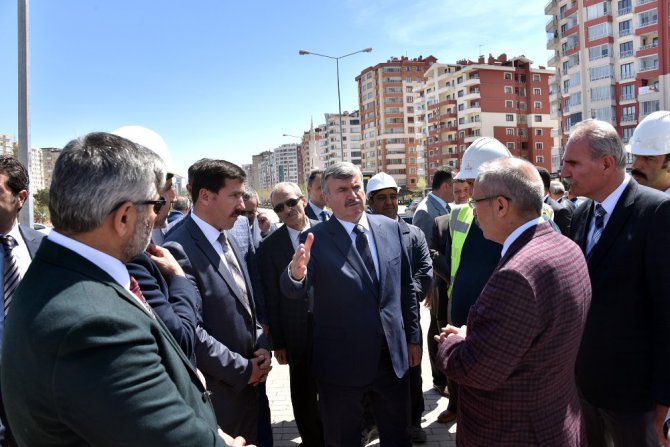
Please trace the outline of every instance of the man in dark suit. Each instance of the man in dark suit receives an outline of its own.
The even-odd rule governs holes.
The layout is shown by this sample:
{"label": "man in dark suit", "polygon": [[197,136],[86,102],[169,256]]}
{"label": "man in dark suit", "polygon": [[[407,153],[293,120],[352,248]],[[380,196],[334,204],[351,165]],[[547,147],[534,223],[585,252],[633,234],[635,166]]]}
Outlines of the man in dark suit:
{"label": "man in dark suit", "polygon": [[307,296],[298,300],[290,299],[280,292],[280,277],[287,268],[298,245],[300,234],[320,222],[306,218],[305,210],[307,202],[298,185],[288,182],[277,183],[273,189],[270,198],[273,208],[283,225],[267,237],[261,244],[258,255],[264,287],[270,324],[269,328],[275,356],[280,365],[289,364],[291,398],[296,424],[304,447],[324,446],[323,428],[319,414],[318,399],[316,383],[312,370],[312,329],[313,319]]}
{"label": "man in dark suit", "polygon": [[419,364],[421,353],[417,304],[407,255],[398,223],[385,217],[364,213],[365,197],[361,171],[351,163],[339,162],[324,170],[322,183],[327,205],[333,210],[334,217],[310,229],[304,243],[299,246],[288,269],[281,276],[282,293],[294,299],[305,299],[306,292],[313,287],[314,339],[314,354],[313,365],[319,391],[319,403],[327,445],[359,445],[364,395],[369,397],[379,430],[381,444],[410,446],[407,367]]}
{"label": "man in dark suit", "polygon": [[656,446],[663,442],[662,423],[670,402],[670,302],[670,285],[667,266],[663,261],[670,252],[670,199],[662,192],[640,185],[625,172],[626,156],[623,145],[616,131],[610,124],[596,120],[586,120],[574,127],[565,149],[562,176],[571,183],[570,193],[589,198],[576,209],[570,234],[586,255],[593,293],[593,298],[576,365],[577,382],[580,390],[590,446]]}
{"label": "man in dark suit", "polygon": [[[7,253],[4,241],[1,247],[4,261],[1,265],[0,277],[3,282],[3,291],[9,286],[8,293],[3,294],[4,312],[0,312],[0,344],[3,338],[4,319],[9,310],[13,292],[26,271],[40,244],[44,235],[36,230],[18,224],[18,214],[28,198],[29,178],[27,170],[17,159],[11,156],[3,155],[0,159],[0,232],[3,242],[6,238],[11,246],[11,253]],[[12,437],[7,428],[6,417],[2,405],[0,392],[0,445],[6,445]],[[11,269],[16,265],[16,274],[13,279],[5,276],[11,274]]]}
{"label": "man in dark suit", "polygon": [[540,167],[536,167],[542,179],[545,194],[543,200],[545,204],[549,205],[553,213],[552,219],[562,234],[569,237],[570,233],[570,226],[572,218],[572,212],[571,208],[565,207],[552,198],[550,194],[550,187],[551,179],[550,174],[546,168]]}
{"label": "man in dark suit", "polygon": [[43,242],[14,298],[5,329],[2,355],[1,382],[9,419],[18,445],[64,446],[68,445],[127,446],[168,445],[199,446],[223,446],[207,391],[190,363],[160,320],[156,318],[123,264],[147,247],[159,202],[157,193],[165,179],[164,165],[155,154],[143,147],[112,134],[94,133],[68,143],[57,161],[51,186],[49,205],[54,229]]}
{"label": "man in dark suit", "polygon": [[309,199],[307,206],[305,208],[305,212],[308,218],[322,222],[326,221],[331,217],[332,213],[325,210],[326,203],[322,189],[322,175],[323,171],[317,169],[311,171],[308,177],[307,188]]}
{"label": "man in dark suit", "polygon": [[[368,180],[366,192],[370,208],[373,214],[379,214],[398,221],[408,254],[417,300],[417,308],[432,284],[432,262],[428,247],[423,233],[418,227],[408,224],[402,219],[398,217],[398,193],[399,189],[393,177],[381,171]],[[422,415],[425,410],[422,387],[421,364],[410,368],[409,372],[410,392],[410,407],[411,440],[415,443],[425,443],[428,437],[421,426]]]}
{"label": "man in dark suit", "polygon": [[459,446],[527,446],[576,447],[586,445],[578,394],[573,371],[591,296],[587,267],[578,246],[563,236],[556,233],[542,217],[543,185],[535,167],[525,160],[504,158],[480,166],[471,203],[485,237],[503,245],[502,258],[479,297],[470,310],[466,327],[447,326],[441,335],[438,358],[449,379],[459,383],[459,394],[457,442]]}
{"label": "man in dark suit", "polygon": [[182,267],[186,275],[196,286],[202,298],[202,326],[197,329],[196,358],[198,367],[203,373],[213,392],[212,398],[219,425],[226,431],[241,435],[251,442],[256,442],[258,423],[258,399],[256,385],[265,380],[270,370],[271,355],[268,350],[269,345],[257,320],[251,284],[245,260],[234,238],[226,237],[224,230],[232,228],[237,218],[244,210],[243,198],[245,173],[240,167],[226,161],[203,159],[192,166],[191,190],[193,205],[191,212],[170,234],[165,245]]}
{"label": "man in dark suit", "polygon": [[177,196],[172,204],[172,208],[168,214],[167,220],[168,226],[173,223],[184,218],[187,214],[190,208],[190,199],[186,196]]}

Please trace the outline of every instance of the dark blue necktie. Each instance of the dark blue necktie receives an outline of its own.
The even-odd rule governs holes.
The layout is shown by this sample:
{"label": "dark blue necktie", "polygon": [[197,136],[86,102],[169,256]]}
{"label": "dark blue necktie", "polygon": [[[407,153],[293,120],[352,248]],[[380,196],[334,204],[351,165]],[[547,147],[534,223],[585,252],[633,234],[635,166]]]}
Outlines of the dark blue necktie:
{"label": "dark blue necktie", "polygon": [[367,237],[366,238],[364,227],[358,223],[353,230],[356,234],[356,240],[355,242],[356,248],[360,255],[367,269],[371,279],[373,282],[377,282],[377,276],[374,263],[370,249]]}

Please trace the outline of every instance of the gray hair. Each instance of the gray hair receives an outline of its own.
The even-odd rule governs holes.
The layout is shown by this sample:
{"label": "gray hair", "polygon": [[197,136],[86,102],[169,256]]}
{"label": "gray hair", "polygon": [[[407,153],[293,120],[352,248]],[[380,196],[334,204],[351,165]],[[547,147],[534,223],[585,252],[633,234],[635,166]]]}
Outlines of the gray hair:
{"label": "gray hair", "polygon": [[559,181],[555,180],[550,182],[550,192],[553,194],[564,194],[565,190],[564,185]]}
{"label": "gray hair", "polygon": [[187,196],[177,196],[175,200],[172,205],[172,209],[179,211],[187,211],[191,205],[190,200]]}
{"label": "gray hair", "polygon": [[154,199],[158,191],[162,190],[165,180],[165,167],[162,160],[152,151],[121,137],[107,133],[98,132],[89,134],[69,142],[65,147],[55,164],[49,196],[49,209],[52,222],[56,230],[66,233],[82,233],[96,229],[101,225],[105,217],[125,202],[137,202]]}
{"label": "gray hair", "polygon": [[324,194],[329,194],[327,183],[328,178],[343,179],[349,179],[357,175],[362,180],[362,174],[359,168],[355,165],[349,162],[338,162],[324,169],[321,180],[322,186],[322,190]]}
{"label": "gray hair", "polygon": [[303,196],[302,192],[300,188],[296,183],[290,182],[280,182],[275,185],[272,190],[270,196],[270,200],[271,204],[273,195],[277,192],[284,191],[290,191],[295,193],[299,197]]}
{"label": "gray hair", "polygon": [[258,203],[259,201],[259,197],[256,191],[252,189],[249,189],[245,191],[243,195],[243,201],[247,201],[251,199],[251,198],[255,198]]}
{"label": "gray hair", "polygon": [[502,158],[485,163],[480,167],[477,182],[477,188],[483,190],[486,195],[499,195],[508,198],[514,208],[518,211],[521,216],[534,217],[539,217],[542,211],[544,192],[544,187],[540,176],[536,168],[530,162],[517,158]]}
{"label": "gray hair", "polygon": [[627,159],[625,148],[621,139],[612,125],[607,122],[594,119],[588,119],[578,123],[574,126],[569,139],[571,140],[584,138],[588,144],[591,154],[593,160],[609,155],[613,157],[618,168],[625,168]]}

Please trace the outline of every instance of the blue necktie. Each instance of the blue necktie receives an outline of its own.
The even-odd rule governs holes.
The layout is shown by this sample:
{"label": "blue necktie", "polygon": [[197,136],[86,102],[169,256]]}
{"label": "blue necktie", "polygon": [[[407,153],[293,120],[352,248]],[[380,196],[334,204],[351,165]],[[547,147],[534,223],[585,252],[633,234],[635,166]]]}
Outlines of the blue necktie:
{"label": "blue necktie", "polygon": [[13,249],[16,243],[15,239],[11,235],[2,236],[2,243],[4,250],[4,314],[7,315],[14,293],[20,281],[21,277],[16,259],[13,253]]}
{"label": "blue necktie", "polygon": [[355,242],[356,248],[360,255],[366,267],[372,281],[375,282],[377,281],[377,276],[374,263],[370,249],[367,237],[366,238],[364,227],[358,223],[353,230],[356,234],[356,238]]}
{"label": "blue necktie", "polygon": [[594,231],[591,240],[590,248],[589,253],[590,254],[600,238],[604,229],[604,219],[607,212],[601,204],[597,204],[595,208],[594,215]]}
{"label": "blue necktie", "polygon": [[323,222],[327,221],[328,219],[328,215],[325,210],[320,213],[320,221]]}

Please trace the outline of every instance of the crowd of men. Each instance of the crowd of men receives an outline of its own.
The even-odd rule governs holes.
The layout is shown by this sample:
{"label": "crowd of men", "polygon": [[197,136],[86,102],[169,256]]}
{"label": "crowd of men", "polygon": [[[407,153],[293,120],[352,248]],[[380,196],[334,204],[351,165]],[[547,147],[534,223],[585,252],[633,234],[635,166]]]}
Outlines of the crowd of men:
{"label": "crowd of men", "polygon": [[[670,249],[670,112],[655,112],[642,121],[631,138],[632,172],[626,173],[627,150],[611,124],[591,119],[575,125],[565,148],[561,178],[552,180],[549,172],[514,156],[495,138],[479,137],[464,153],[459,171],[441,169],[432,177],[432,190],[417,207],[412,226],[399,217],[399,188],[392,176],[380,171],[365,184],[359,168],[343,161],[309,174],[306,195],[296,183],[281,182],[273,186],[269,199],[280,226],[259,209],[259,196],[245,188],[246,173],[233,163],[216,159],[200,159],[188,168],[188,197],[175,197],[166,148],[159,135],[141,128],[87,134],[68,143],[56,163],[48,202],[53,229],[48,236],[18,224],[17,216],[28,197],[28,173],[14,157],[0,156],[0,230],[3,256],[4,316],[0,320],[2,351],[0,359],[0,444],[8,446],[166,446],[273,445],[269,401],[264,387],[275,359],[289,368],[291,403],[303,446],[359,446],[378,436],[381,446],[407,446],[429,440],[421,425],[424,406],[420,366],[425,336],[435,390],[450,400],[437,422],[457,424],[458,446],[666,446],[670,380],[670,289],[663,257]],[[419,306],[430,307],[429,332],[421,334]]]}

